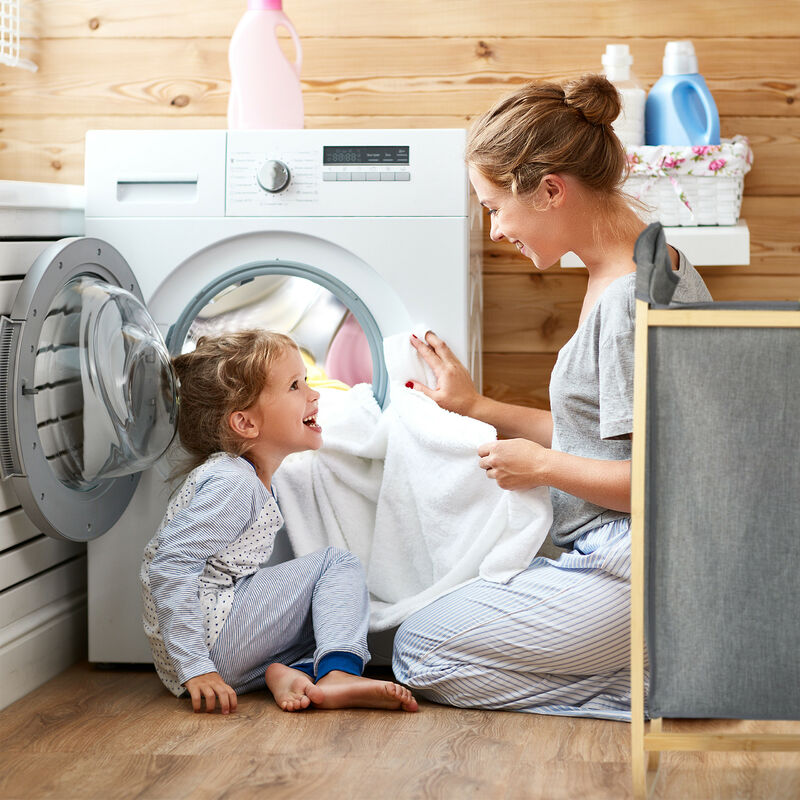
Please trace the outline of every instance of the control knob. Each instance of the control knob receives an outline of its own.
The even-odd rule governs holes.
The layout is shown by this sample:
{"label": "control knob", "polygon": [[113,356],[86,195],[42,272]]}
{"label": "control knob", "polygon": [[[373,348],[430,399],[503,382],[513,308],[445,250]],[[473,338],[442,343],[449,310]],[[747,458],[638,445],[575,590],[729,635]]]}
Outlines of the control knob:
{"label": "control knob", "polygon": [[257,175],[257,179],[260,186],[266,191],[274,194],[282,191],[289,185],[291,174],[289,169],[286,164],[278,160],[267,160],[259,169]]}

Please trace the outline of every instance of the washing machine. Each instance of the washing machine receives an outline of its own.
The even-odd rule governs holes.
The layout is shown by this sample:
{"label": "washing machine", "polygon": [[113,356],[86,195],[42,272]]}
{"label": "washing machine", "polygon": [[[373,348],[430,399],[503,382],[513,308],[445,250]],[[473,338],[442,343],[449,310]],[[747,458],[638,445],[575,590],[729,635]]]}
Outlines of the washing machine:
{"label": "washing machine", "polygon": [[0,466],[36,527],[53,537],[88,543],[89,659],[100,664],[150,662],[150,651],[142,630],[138,573],[143,549],[160,522],[172,487],[168,447],[175,431],[178,389],[169,358],[192,347],[199,336],[253,325],[282,330],[295,336],[312,368],[339,384],[368,380],[383,407],[391,400],[382,340],[422,323],[432,325],[468,367],[478,387],[481,381],[481,212],[469,188],[463,156],[466,132],[456,129],[412,130],[174,131],[94,131],[86,134],[86,235],[56,242],[38,257],[23,280],[0,334]]}

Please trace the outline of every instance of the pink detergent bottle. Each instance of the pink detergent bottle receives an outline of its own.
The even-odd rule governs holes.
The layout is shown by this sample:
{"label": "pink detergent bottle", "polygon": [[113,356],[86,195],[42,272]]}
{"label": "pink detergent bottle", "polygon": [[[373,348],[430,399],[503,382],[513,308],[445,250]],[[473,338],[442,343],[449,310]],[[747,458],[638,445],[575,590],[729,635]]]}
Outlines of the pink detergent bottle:
{"label": "pink detergent bottle", "polygon": [[[248,0],[248,9],[237,24],[229,45],[229,64],[231,76],[231,88],[228,107],[228,129],[251,129],[304,128],[304,108],[299,78],[302,60],[302,53],[299,38],[292,24],[282,9],[282,0]],[[293,64],[285,56],[278,41],[277,30],[281,27],[286,28],[292,37],[296,51],[296,60]]]}

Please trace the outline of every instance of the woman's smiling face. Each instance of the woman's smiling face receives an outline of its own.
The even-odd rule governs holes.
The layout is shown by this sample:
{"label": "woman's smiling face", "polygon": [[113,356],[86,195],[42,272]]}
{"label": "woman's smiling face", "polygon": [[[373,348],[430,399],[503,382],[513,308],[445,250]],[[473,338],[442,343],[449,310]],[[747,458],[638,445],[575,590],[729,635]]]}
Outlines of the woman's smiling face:
{"label": "woman's smiling face", "polygon": [[539,208],[537,203],[542,187],[531,197],[520,198],[499,187],[487,178],[474,167],[469,167],[469,178],[481,204],[489,210],[491,223],[491,239],[496,242],[505,239],[516,246],[520,253],[531,260],[538,269],[545,270],[557,262],[564,253],[558,243],[549,204],[545,194],[543,207]]}

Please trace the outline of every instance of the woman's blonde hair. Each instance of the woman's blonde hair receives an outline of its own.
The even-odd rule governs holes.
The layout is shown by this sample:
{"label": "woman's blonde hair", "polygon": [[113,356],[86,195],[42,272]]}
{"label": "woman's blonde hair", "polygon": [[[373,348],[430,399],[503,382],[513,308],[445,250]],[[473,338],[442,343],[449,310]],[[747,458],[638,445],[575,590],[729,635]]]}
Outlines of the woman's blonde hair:
{"label": "woman's blonde hair", "polygon": [[620,187],[628,169],[624,148],[610,126],[622,110],[620,98],[615,87],[602,75],[587,74],[562,86],[555,83],[530,83],[504,98],[474,122],[468,137],[465,160],[495,185],[517,196],[529,195],[536,191],[545,175],[558,173],[571,175],[598,195],[599,200],[615,201],[621,197]]}
{"label": "woman's blonde hair", "polygon": [[261,330],[245,330],[214,337],[202,337],[198,339],[195,350],[176,357],[172,362],[180,381],[178,427],[181,444],[188,454],[190,460],[176,469],[177,474],[187,473],[202,463],[213,453],[223,451],[235,456],[243,455],[249,448],[249,442],[237,436],[228,424],[230,414],[237,410],[247,409],[255,403],[263,389],[269,384],[270,369],[279,356],[298,345],[289,337],[280,333]]}

